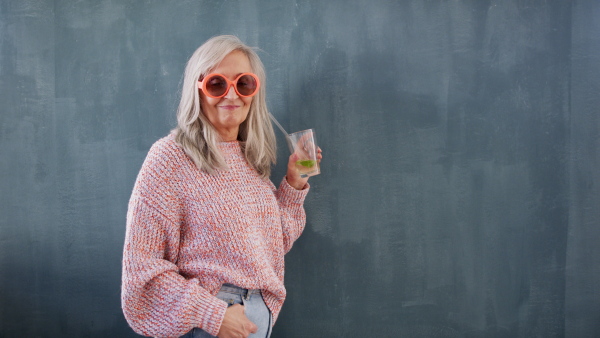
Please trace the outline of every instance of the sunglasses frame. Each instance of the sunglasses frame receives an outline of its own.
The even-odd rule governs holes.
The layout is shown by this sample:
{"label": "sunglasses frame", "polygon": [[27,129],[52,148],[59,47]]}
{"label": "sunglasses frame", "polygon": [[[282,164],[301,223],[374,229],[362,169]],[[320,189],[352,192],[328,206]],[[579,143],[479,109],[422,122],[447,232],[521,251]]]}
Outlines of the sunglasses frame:
{"label": "sunglasses frame", "polygon": [[[221,98],[227,95],[232,85],[238,96],[245,97],[250,97],[255,96],[258,92],[260,88],[260,81],[257,75],[252,73],[243,73],[238,76],[232,81],[231,81],[225,76],[221,74],[217,73],[213,73],[206,75],[203,79],[198,81],[199,83],[199,87],[206,96],[213,98]],[[220,76],[227,82],[227,87],[225,91],[222,95],[218,96],[213,96],[215,95],[210,94],[206,87],[207,81],[206,80],[216,76]],[[237,87],[237,83],[240,78],[247,75],[251,76],[256,82],[256,90],[250,95],[243,95],[238,91]]]}

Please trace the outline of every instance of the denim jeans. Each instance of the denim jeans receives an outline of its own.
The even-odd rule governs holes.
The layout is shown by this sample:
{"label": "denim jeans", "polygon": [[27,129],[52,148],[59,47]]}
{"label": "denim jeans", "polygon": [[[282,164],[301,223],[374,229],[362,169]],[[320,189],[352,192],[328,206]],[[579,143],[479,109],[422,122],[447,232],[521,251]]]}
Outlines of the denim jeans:
{"label": "denim jeans", "polygon": [[[216,297],[228,303],[228,307],[235,304],[240,304],[244,305],[245,313],[249,320],[253,322],[258,328],[257,333],[249,335],[250,338],[269,338],[271,334],[272,322],[272,317],[270,311],[266,305],[259,290],[249,290],[240,288],[230,284],[224,284],[221,288]],[[216,337],[199,328],[194,328],[181,338],[213,338]]]}

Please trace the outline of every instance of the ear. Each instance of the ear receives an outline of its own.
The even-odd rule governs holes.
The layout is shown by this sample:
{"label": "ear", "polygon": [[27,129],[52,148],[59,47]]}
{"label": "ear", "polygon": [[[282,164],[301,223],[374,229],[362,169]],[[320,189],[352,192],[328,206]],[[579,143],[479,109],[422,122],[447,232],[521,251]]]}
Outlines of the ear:
{"label": "ear", "polygon": [[202,82],[201,81],[197,81],[197,85],[199,89],[202,89]]}

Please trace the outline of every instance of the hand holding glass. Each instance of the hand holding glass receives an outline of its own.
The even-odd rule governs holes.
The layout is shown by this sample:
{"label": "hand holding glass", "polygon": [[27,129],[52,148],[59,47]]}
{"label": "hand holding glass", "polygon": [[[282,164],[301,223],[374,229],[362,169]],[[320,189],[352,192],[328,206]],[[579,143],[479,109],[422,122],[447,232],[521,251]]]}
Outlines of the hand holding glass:
{"label": "hand holding glass", "polygon": [[301,177],[308,177],[318,175],[320,171],[318,160],[318,149],[315,136],[313,129],[307,129],[307,130],[296,132],[288,135],[288,144],[291,153],[296,154],[298,157],[296,161],[296,167],[301,175]]}

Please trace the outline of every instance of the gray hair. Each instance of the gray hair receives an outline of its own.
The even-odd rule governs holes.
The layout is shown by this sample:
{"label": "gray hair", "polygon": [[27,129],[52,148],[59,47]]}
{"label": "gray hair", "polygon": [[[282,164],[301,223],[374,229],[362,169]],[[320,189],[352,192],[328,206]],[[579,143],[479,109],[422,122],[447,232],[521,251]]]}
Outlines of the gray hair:
{"label": "gray hair", "polygon": [[196,50],[187,63],[184,76],[180,103],[177,112],[177,126],[174,130],[176,140],[191,158],[199,169],[213,174],[217,169],[228,169],[218,145],[221,139],[218,133],[202,111],[197,81],[207,75],[229,54],[234,51],[242,51],[248,58],[253,71],[258,77],[261,84],[259,91],[253,98],[247,118],[240,126],[238,135],[245,157],[263,178],[269,177],[271,168],[276,159],[276,140],[266,104],[266,77],[263,64],[254,49],[244,44],[239,38],[229,35],[212,37]]}

